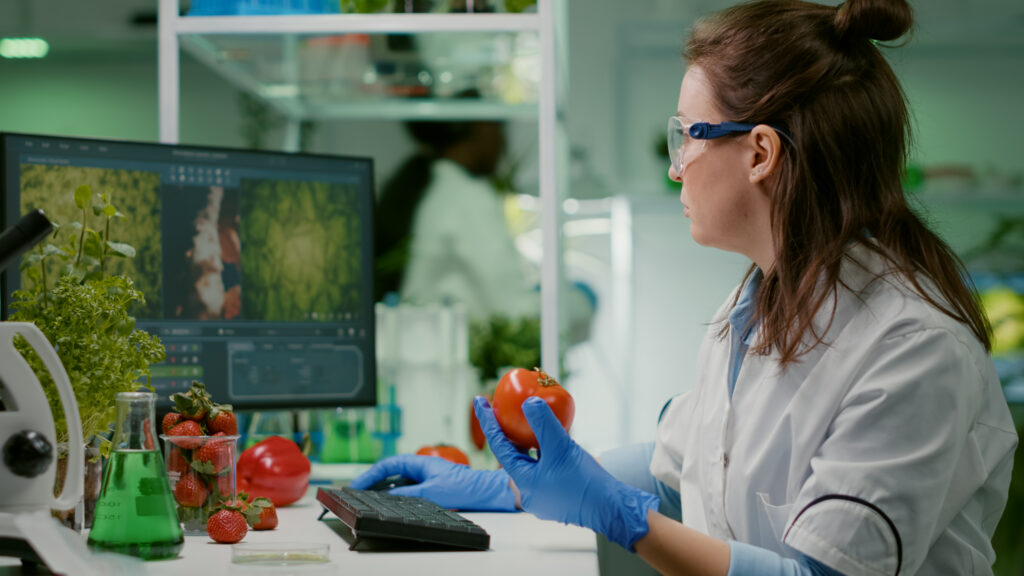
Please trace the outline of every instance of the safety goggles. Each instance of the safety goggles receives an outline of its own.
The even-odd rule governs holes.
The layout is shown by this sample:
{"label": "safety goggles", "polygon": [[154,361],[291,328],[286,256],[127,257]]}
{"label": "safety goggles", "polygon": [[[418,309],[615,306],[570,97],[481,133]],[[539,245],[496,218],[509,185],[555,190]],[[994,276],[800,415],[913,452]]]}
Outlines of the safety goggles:
{"label": "safety goggles", "polygon": [[[687,123],[681,118],[677,116],[671,116],[668,121],[667,138],[669,156],[676,174],[683,174],[684,154],[688,153],[692,156],[701,153],[708,139],[714,139],[733,134],[750,132],[758,124],[731,122],[712,123],[706,122],[697,122]],[[699,149],[694,146],[693,139],[701,142]]]}

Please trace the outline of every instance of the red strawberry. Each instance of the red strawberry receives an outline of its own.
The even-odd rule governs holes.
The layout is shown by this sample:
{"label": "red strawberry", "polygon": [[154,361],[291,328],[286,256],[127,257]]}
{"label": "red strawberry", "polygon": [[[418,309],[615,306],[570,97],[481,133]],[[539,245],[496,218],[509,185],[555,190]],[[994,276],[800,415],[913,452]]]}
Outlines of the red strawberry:
{"label": "red strawberry", "polygon": [[226,474],[221,476],[217,476],[217,490],[220,496],[223,498],[230,497],[234,490],[234,485],[232,481],[232,475]]}
{"label": "red strawberry", "polygon": [[[202,436],[203,432],[200,426],[197,422],[189,420],[185,420],[170,429],[167,434],[169,436]],[[197,438],[196,440],[188,439],[177,439],[172,442],[183,448],[190,449],[198,447],[203,442]]]}
{"label": "red strawberry", "polygon": [[163,418],[161,428],[162,433],[166,435],[170,433],[168,432],[179,423],[182,419],[181,414],[174,412],[168,412]]}
{"label": "red strawberry", "polygon": [[178,477],[185,475],[188,471],[190,467],[188,461],[182,453],[180,448],[175,447],[168,452],[167,469],[169,473],[178,475]]}
{"label": "red strawberry", "polygon": [[217,405],[210,414],[210,417],[207,423],[207,428],[211,434],[218,432],[223,432],[228,435],[235,435],[238,433],[237,420],[235,415],[231,410],[231,406],[227,405]]}
{"label": "red strawberry", "polygon": [[153,427],[149,419],[145,419],[143,424],[144,436],[144,441],[143,445],[146,450],[155,450],[155,442],[153,436]]}
{"label": "red strawberry", "polygon": [[245,519],[240,511],[229,509],[223,509],[210,516],[206,526],[208,535],[215,541],[221,543],[235,543],[241,541],[249,530]]}
{"label": "red strawberry", "polygon": [[205,502],[208,495],[208,491],[204,483],[199,480],[194,473],[187,473],[179,479],[174,488],[174,496],[179,505],[185,507],[198,508]]}
{"label": "red strawberry", "polygon": [[231,465],[231,456],[230,447],[227,442],[214,440],[209,440],[196,451],[193,458],[193,463],[200,462],[209,465],[208,469],[205,465],[199,472],[215,475]]}
{"label": "red strawberry", "polygon": [[253,530],[271,530],[276,528],[278,524],[278,518],[276,513],[276,509],[272,503],[270,503],[262,509],[257,523],[253,525]]}
{"label": "red strawberry", "polygon": [[268,530],[276,528],[278,521],[275,506],[269,498],[259,497],[250,500],[248,494],[244,492],[237,495],[237,499],[232,504],[239,507],[250,527],[255,530]]}

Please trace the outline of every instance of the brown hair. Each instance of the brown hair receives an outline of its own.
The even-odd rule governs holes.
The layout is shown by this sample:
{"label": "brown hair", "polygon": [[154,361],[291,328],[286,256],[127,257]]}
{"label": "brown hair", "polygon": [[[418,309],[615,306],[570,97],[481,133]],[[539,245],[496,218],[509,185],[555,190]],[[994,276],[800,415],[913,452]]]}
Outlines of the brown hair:
{"label": "brown hair", "polygon": [[[683,56],[707,75],[719,110],[730,121],[771,124],[789,135],[769,190],[772,200],[771,222],[776,260],[772,269],[766,271],[756,300],[755,317],[761,321],[761,336],[753,352],[766,355],[776,349],[784,366],[823,342],[824,333],[816,333],[812,320],[828,298],[836,299],[841,262],[853,242],[862,245],[884,257],[926,302],[969,327],[988,350],[990,328],[961,262],[947,245],[921,222],[908,206],[901,185],[911,134],[905,94],[875,42],[896,40],[911,30],[912,10],[905,0],[848,0],[837,8],[796,0],[749,2],[724,10],[696,23]],[[921,276],[933,282],[937,295],[921,286]]]}

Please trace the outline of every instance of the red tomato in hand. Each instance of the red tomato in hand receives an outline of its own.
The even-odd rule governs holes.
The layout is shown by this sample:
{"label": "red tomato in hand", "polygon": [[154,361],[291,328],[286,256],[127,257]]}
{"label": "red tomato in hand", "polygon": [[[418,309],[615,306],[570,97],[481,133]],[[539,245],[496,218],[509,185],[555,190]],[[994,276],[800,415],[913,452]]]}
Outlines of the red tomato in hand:
{"label": "red tomato in hand", "polygon": [[432,456],[439,457],[458,464],[469,466],[470,462],[466,454],[454,446],[440,444],[438,445],[421,447],[416,453],[417,455]]}
{"label": "red tomato in hand", "polygon": [[564,428],[568,431],[573,421],[575,410],[574,402],[570,394],[555,380],[539,369],[530,370],[517,368],[505,374],[500,381],[494,394],[493,408],[497,422],[507,437],[521,449],[538,448],[537,440],[522,411],[521,405],[528,397],[537,396],[545,401]]}

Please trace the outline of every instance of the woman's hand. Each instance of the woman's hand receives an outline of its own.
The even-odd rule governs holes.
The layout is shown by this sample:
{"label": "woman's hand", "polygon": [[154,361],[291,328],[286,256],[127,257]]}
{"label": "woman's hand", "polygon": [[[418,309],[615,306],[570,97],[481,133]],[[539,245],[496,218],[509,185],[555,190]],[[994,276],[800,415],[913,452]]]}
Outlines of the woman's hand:
{"label": "woman's hand", "polygon": [[523,412],[538,440],[539,451],[536,459],[517,450],[502,432],[486,399],[478,395],[473,401],[476,414],[493,452],[520,492],[523,509],[541,518],[579,525],[603,534],[631,552],[635,542],[648,533],[647,511],[658,507],[658,497],[616,480],[587,453],[573,441],[544,401],[536,397],[528,398],[522,405]]}
{"label": "woman's hand", "polygon": [[429,456],[399,455],[380,461],[354,480],[350,486],[357,489],[366,489],[378,482],[392,476],[401,476],[417,483],[412,485],[396,487],[390,490],[391,494],[425,498],[444,508],[463,510],[488,511],[516,511],[516,497],[511,489],[509,476],[502,470],[474,470],[464,465],[453,463],[438,457]]}

